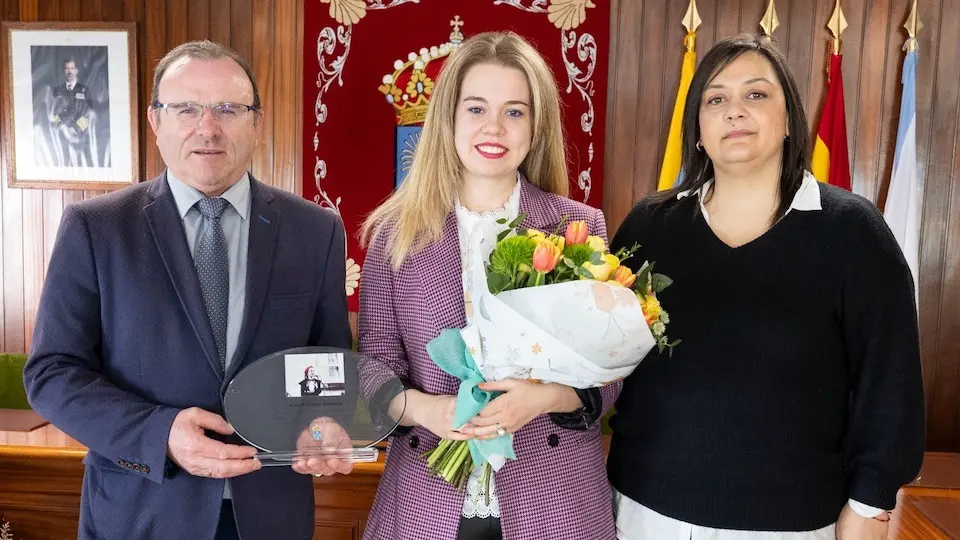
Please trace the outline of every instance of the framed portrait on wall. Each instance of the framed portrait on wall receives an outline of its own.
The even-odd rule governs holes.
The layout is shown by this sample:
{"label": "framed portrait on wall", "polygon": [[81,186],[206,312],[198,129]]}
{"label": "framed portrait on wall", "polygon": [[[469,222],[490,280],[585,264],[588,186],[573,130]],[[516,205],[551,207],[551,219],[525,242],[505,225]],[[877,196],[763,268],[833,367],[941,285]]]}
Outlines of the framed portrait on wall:
{"label": "framed portrait on wall", "polygon": [[139,175],[137,80],[135,22],[53,22],[25,23],[3,22],[2,27],[2,100],[4,119],[2,123],[7,179],[9,187],[98,190],[111,190],[137,183]]}

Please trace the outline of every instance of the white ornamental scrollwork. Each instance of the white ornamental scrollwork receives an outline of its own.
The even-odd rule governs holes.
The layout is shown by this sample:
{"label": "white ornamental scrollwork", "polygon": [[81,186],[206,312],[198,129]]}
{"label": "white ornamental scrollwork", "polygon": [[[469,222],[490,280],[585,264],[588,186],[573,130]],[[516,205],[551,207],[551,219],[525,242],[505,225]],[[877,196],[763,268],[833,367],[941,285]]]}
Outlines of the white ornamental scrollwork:
{"label": "white ornamental scrollwork", "polygon": [[379,10],[392,8],[402,4],[411,3],[419,3],[420,0],[393,0],[386,4],[381,0],[366,0],[366,10]]}
{"label": "white ornamental scrollwork", "polygon": [[[588,163],[592,163],[594,152],[592,138],[592,130],[595,120],[595,114],[592,98],[594,94],[594,85],[592,79],[596,66],[598,49],[594,35],[587,33],[582,34],[578,39],[575,31],[571,30],[567,33],[561,32],[561,47],[563,60],[568,76],[568,83],[566,91],[569,95],[575,86],[587,106],[587,111],[580,116],[582,131],[588,134],[591,139],[588,149]],[[578,175],[578,186],[584,193],[584,202],[588,201],[592,186],[591,167],[589,166]],[[567,52],[576,47],[577,57],[581,63],[585,63],[582,67],[576,62],[569,59]]]}
{"label": "white ornamental scrollwork", "polygon": [[[565,92],[570,93],[575,85],[583,100],[587,103],[587,110],[581,117],[581,129],[592,136],[592,130],[595,119],[592,98],[594,94],[594,87],[592,79],[597,61],[597,45],[594,37],[588,33],[582,34],[578,40],[574,31],[565,34],[561,33],[562,49],[562,55],[568,76],[568,85]],[[576,63],[568,58],[568,51],[575,46],[577,50],[577,56],[581,62],[586,62],[583,70]]]}
{"label": "white ornamental scrollwork", "polygon": [[[315,103],[315,126],[326,121],[328,110],[322,99],[335,80],[339,86],[343,86],[342,71],[350,51],[352,30],[352,26],[339,25],[335,31],[332,27],[325,27],[319,33],[317,39],[317,57],[319,68],[317,83],[318,92]],[[326,176],[327,172],[326,162],[315,155],[314,179],[319,195],[314,197],[314,202],[331,209],[339,215],[340,196],[334,202],[323,188],[322,181]],[[338,56],[334,56],[338,44],[345,46],[343,52]],[[318,148],[319,138],[315,132],[314,141],[315,152]]]}
{"label": "white ornamental scrollwork", "polygon": [[532,4],[528,6],[523,3],[524,0],[494,0],[494,5],[508,5],[527,12],[536,13],[547,13],[546,5],[548,4],[547,0],[533,0]]}
{"label": "white ornamental scrollwork", "polygon": [[[316,126],[326,121],[327,107],[322,101],[324,95],[329,89],[333,82],[337,82],[339,86],[343,86],[342,71],[350,51],[352,30],[352,25],[340,25],[335,32],[332,27],[325,27],[319,32],[317,40],[317,58],[320,69],[317,82],[318,92],[315,105]],[[337,47],[338,43],[344,45],[343,54],[329,61]]]}

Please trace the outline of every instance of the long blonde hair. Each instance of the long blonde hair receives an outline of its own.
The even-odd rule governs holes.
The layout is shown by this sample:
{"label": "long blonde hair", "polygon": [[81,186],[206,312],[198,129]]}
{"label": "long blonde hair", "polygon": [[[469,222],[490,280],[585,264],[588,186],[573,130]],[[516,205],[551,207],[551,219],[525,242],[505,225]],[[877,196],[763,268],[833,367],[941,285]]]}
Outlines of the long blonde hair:
{"label": "long blonde hair", "polygon": [[558,91],[552,72],[546,62],[531,44],[513,32],[485,32],[468,38],[445,62],[435,86],[420,138],[410,170],[399,188],[367,217],[361,229],[361,243],[366,246],[377,236],[385,233],[389,235],[387,244],[392,265],[398,268],[408,255],[441,238],[446,218],[453,208],[462,180],[462,165],[455,147],[454,131],[455,117],[461,86],[467,72],[475,65],[489,63],[517,69],[525,74],[532,98],[532,139],[530,149],[520,167],[520,171],[528,181],[545,191],[564,196],[569,192]]}

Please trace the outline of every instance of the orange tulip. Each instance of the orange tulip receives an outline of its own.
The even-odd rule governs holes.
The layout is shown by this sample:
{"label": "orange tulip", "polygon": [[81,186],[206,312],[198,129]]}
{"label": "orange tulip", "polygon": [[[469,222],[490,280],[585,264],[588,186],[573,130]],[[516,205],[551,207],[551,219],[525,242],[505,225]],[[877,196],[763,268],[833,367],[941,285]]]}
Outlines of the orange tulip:
{"label": "orange tulip", "polygon": [[566,245],[571,245],[582,244],[587,241],[588,233],[589,232],[585,221],[573,221],[568,224],[565,233],[565,239]]}
{"label": "orange tulip", "polygon": [[629,267],[623,266],[619,266],[614,273],[611,280],[629,288],[636,282],[636,276]]}
{"label": "orange tulip", "polygon": [[548,241],[540,241],[535,249],[532,258],[532,262],[534,270],[541,273],[547,273],[553,271],[560,258],[562,253],[556,245]]}

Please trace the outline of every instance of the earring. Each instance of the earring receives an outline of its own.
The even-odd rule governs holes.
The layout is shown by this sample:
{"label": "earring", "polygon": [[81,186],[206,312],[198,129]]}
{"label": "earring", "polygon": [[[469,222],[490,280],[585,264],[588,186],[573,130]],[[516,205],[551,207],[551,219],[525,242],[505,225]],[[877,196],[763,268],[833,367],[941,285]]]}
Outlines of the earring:
{"label": "earring", "polygon": [[698,151],[703,151],[702,142],[703,141],[699,141],[696,143],[696,147]]}

